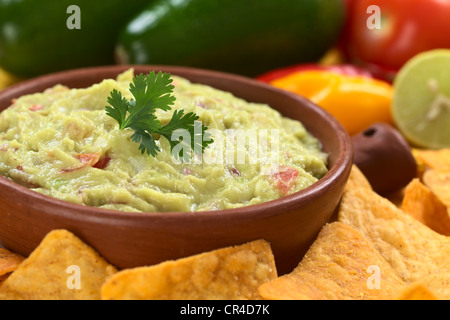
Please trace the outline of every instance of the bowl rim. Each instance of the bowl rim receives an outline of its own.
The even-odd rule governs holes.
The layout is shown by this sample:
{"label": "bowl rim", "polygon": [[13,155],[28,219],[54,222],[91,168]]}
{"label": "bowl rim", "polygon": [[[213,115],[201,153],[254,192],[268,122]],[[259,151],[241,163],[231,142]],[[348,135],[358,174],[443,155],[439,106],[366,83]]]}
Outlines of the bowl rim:
{"label": "bowl rim", "polygon": [[177,70],[217,78],[224,78],[271,91],[281,95],[286,95],[302,104],[317,114],[328,123],[332,130],[336,133],[340,148],[334,164],[323,177],[311,185],[295,193],[262,203],[227,209],[202,211],[148,212],[133,212],[102,208],[75,203],[51,197],[32,190],[0,175],[0,189],[6,187],[33,200],[34,206],[39,203],[67,210],[53,210],[45,214],[58,216],[69,215],[68,212],[78,212],[88,219],[119,219],[123,220],[136,219],[140,221],[159,218],[170,219],[192,219],[193,216],[201,220],[210,219],[215,219],[219,216],[231,218],[243,218],[253,219],[257,216],[263,218],[277,215],[281,212],[289,212],[320,197],[333,187],[334,181],[343,175],[353,163],[353,151],[350,137],[338,120],[327,111],[302,96],[277,88],[269,84],[244,76],[220,71],[173,65],[145,65],[135,64],[133,65],[113,65],[89,67],[75,69],[56,72],[35,77],[12,85],[0,91],[0,97],[8,94],[12,96],[17,92],[29,90],[39,84],[53,82],[58,79],[63,79],[88,73],[112,72],[117,74],[130,68],[138,69],[143,68],[150,70]]}

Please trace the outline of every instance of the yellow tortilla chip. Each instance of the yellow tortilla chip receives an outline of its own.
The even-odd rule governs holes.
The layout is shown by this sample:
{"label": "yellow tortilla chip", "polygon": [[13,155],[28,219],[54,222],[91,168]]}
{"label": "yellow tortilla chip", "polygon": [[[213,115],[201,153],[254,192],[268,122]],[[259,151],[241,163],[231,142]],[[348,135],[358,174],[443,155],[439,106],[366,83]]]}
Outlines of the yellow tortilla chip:
{"label": "yellow tortilla chip", "polygon": [[[450,300],[450,273],[441,273],[439,274],[433,274],[423,278],[409,285],[409,289],[413,292],[415,288],[423,288],[430,293],[436,298],[434,299],[443,300]],[[405,296],[408,292],[407,288],[403,293]]]}
{"label": "yellow tortilla chip", "polygon": [[415,157],[418,161],[418,163],[421,163],[427,167],[431,169],[444,170],[450,171],[450,149],[430,150],[414,149],[413,153]]}
{"label": "yellow tortilla chip", "polygon": [[109,279],[102,287],[102,299],[109,300],[211,300],[223,299],[227,300],[246,299],[259,299],[258,288],[262,283],[276,278],[277,272],[272,251],[269,243],[263,240],[257,240],[243,245],[216,250],[173,261],[168,261],[154,266],[133,268],[121,271]]}
{"label": "yellow tortilla chip", "polygon": [[4,248],[0,248],[0,276],[2,276],[7,274],[15,270],[25,258],[22,256],[18,254],[12,252]]}
{"label": "yellow tortilla chip", "polygon": [[362,234],[349,226],[339,222],[334,222],[323,227],[316,240],[298,266],[291,273],[264,284],[258,290],[264,299],[278,300],[301,299],[326,300],[346,300],[350,299],[369,300],[393,298],[396,294],[405,284],[396,274],[389,264],[385,261],[368,240],[364,238]]}
{"label": "yellow tortilla chip", "polygon": [[14,300],[18,299],[29,300],[91,300],[100,299],[100,287],[110,276],[116,272],[115,268],[109,264],[92,249],[71,233],[65,230],[55,230],[46,235],[39,245],[4,282],[0,288],[0,299]]}
{"label": "yellow tortilla chip", "polygon": [[420,284],[414,284],[409,286],[399,295],[398,300],[438,300],[438,298],[424,286]]}
{"label": "yellow tortilla chip", "polygon": [[10,274],[9,272],[8,274],[7,274],[0,276],[0,288],[2,284],[6,279],[7,279]]}
{"label": "yellow tortilla chip", "polygon": [[384,196],[392,203],[396,206],[396,207],[401,208],[404,196],[405,190],[405,188],[403,188],[392,193],[385,195]]}
{"label": "yellow tortilla chip", "polygon": [[416,163],[417,169],[417,177],[420,178],[421,178],[423,174],[428,168],[423,162],[418,154],[421,152],[421,149],[412,148],[411,151]]}
{"label": "yellow tortilla chip", "polygon": [[403,280],[407,282],[413,282],[432,274],[450,272],[450,237],[445,236],[437,233],[402,211],[389,201],[370,190],[360,188],[344,192],[338,215],[338,221],[345,223],[358,230],[373,243],[375,247]]}
{"label": "yellow tortilla chip", "polygon": [[450,171],[434,170],[429,170],[424,173],[423,177],[423,181],[425,185],[429,187],[431,190],[440,200],[446,207],[450,207]]}
{"label": "yellow tortilla chip", "polygon": [[346,189],[364,188],[371,189],[372,189],[370,183],[365,176],[356,165],[353,165],[346,185]]}
{"label": "yellow tortilla chip", "polygon": [[450,236],[450,216],[447,208],[428,187],[421,183],[419,179],[413,179],[408,185],[405,190],[405,195],[402,204],[402,210],[433,230],[443,235]]}

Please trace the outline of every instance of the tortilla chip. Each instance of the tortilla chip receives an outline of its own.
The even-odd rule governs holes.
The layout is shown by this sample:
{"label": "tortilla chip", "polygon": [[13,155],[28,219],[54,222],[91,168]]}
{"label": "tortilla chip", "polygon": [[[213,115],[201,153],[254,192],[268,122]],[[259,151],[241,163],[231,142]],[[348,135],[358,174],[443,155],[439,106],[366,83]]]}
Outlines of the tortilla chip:
{"label": "tortilla chip", "polygon": [[[414,288],[420,288],[417,291],[421,288],[425,288],[425,290],[432,294],[436,299],[441,300],[450,300],[450,273],[443,273],[437,274],[430,275],[419,280],[409,285],[409,289],[414,292]],[[406,289],[404,294],[408,293],[408,289]]]}
{"label": "tortilla chip", "polygon": [[0,276],[0,288],[2,284],[6,279],[7,279],[10,274],[9,272],[8,274],[7,274]]}
{"label": "tortilla chip", "polygon": [[413,153],[418,163],[421,163],[427,167],[431,169],[445,170],[450,171],[450,149],[430,150],[414,149]]}
{"label": "tortilla chip", "polygon": [[382,195],[397,207],[400,208],[401,208],[402,204],[404,198],[405,188],[403,188],[401,189],[396,191],[389,194],[388,194]]}
{"label": "tortilla chip", "polygon": [[263,240],[257,240],[243,245],[216,250],[173,261],[168,261],[154,266],[133,268],[121,271],[109,279],[102,287],[102,299],[109,300],[213,300],[260,299],[257,288],[263,283],[276,278],[277,272],[272,251],[269,243]]}
{"label": "tortilla chip", "polygon": [[421,183],[419,179],[413,179],[408,185],[405,190],[405,195],[402,204],[402,210],[433,230],[443,235],[450,236],[450,218],[447,207],[442,203],[428,187]]}
{"label": "tortilla chip", "polygon": [[432,274],[450,272],[450,237],[445,236],[437,233],[402,211],[386,199],[370,190],[360,188],[353,190],[346,190],[343,196],[338,214],[338,220],[355,228],[373,243],[375,247],[403,280],[407,282],[413,282]]}
{"label": "tortilla chip", "polygon": [[[334,222],[323,227],[316,240],[298,266],[291,273],[264,284],[258,289],[263,298],[274,300],[306,299],[323,300],[327,299],[334,300],[347,300],[351,299],[366,300],[384,299],[393,298],[405,284],[396,274],[389,264],[385,261],[368,240],[363,237],[361,233],[347,225],[339,222]],[[378,277],[379,285],[375,282],[375,277]]]}
{"label": "tortilla chip", "polygon": [[398,300],[438,300],[438,298],[431,292],[425,287],[423,285],[414,283],[416,284],[414,284],[409,286],[399,295]]}
{"label": "tortilla chip", "polygon": [[429,187],[431,190],[440,200],[446,207],[450,207],[450,171],[434,170],[429,170],[424,173],[423,177],[423,181],[425,185]]}
{"label": "tortilla chip", "polygon": [[0,248],[0,276],[2,276],[7,274],[15,270],[25,258],[22,256],[18,254],[12,252],[4,248]]}
{"label": "tortilla chip", "polygon": [[421,159],[419,155],[419,154],[422,150],[420,149],[412,148],[411,151],[416,163],[417,169],[417,177],[420,178],[421,178],[424,172],[429,169]]}
{"label": "tortilla chip", "polygon": [[356,165],[353,165],[350,174],[349,178],[347,182],[346,187],[348,189],[353,189],[363,187],[361,188],[366,188],[372,190],[372,188],[369,181]]}
{"label": "tortilla chip", "polygon": [[[40,244],[4,282],[0,288],[0,299],[15,300],[21,299],[26,300],[91,300],[100,299],[100,288],[106,279],[116,272],[115,268],[109,264],[92,249],[71,233],[65,230],[55,230],[46,235]],[[77,284],[81,284],[81,288],[77,288]]]}

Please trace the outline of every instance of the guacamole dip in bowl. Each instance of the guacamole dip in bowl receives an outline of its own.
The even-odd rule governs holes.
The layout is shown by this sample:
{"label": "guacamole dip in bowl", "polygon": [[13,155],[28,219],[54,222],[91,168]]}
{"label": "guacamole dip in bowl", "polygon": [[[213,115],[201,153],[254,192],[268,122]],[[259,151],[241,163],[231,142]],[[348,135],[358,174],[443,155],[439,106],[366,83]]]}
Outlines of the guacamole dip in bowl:
{"label": "guacamole dip in bowl", "polygon": [[[72,231],[94,248],[111,263],[120,268],[148,265],[257,239],[270,241],[280,273],[290,271],[298,262],[337,207],[352,165],[352,149],[348,135],[336,119],[306,99],[245,77],[212,71],[180,67],[156,66],[108,66],[68,71],[44,76],[20,83],[0,92],[0,170],[0,244],[23,255],[29,254],[50,230],[62,228]],[[141,152],[138,145],[130,139],[132,131],[118,129],[117,121],[105,114],[105,109],[110,91],[117,88],[128,99],[132,98],[128,89],[134,74],[146,74],[152,70],[170,73],[173,79],[175,102],[170,111],[157,110],[155,114],[162,123],[168,122],[175,109],[195,113],[202,124],[208,127],[214,142],[208,146],[203,154],[194,154],[190,162],[176,161],[171,154],[168,140],[154,135],[160,151],[155,157]]]}
{"label": "guacamole dip in bowl", "polygon": [[118,75],[117,79],[106,79],[89,87],[78,89],[57,85],[38,93],[22,96],[0,114],[0,174],[37,192],[63,200],[86,205],[115,210],[153,212],[221,210],[270,201],[306,188],[325,175],[327,171],[327,155],[321,149],[321,143],[306,130],[301,122],[284,117],[277,111],[266,104],[248,102],[229,93],[203,84],[193,83],[179,76],[173,75],[175,103],[170,111],[157,110],[156,114],[162,123],[168,123],[175,109],[197,114],[201,122],[213,132],[214,143],[202,154],[187,163],[172,158],[169,141],[157,138],[156,143],[160,150],[156,157],[140,152],[137,145],[129,140],[133,130],[119,130],[117,121],[106,114],[105,107],[110,92],[115,89],[128,99],[133,98],[129,90],[135,71],[130,69]]}

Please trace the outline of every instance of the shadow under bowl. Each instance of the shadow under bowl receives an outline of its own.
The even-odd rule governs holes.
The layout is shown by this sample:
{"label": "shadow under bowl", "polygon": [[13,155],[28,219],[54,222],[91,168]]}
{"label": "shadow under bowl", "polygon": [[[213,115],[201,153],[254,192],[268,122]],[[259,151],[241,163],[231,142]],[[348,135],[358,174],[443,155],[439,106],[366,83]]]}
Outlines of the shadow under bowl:
{"label": "shadow under bowl", "polygon": [[52,198],[30,190],[5,178],[0,176],[0,245],[26,256],[32,252],[48,232],[54,229],[67,229],[98,251],[106,260],[120,269],[154,264],[228,246],[235,245],[258,239],[264,239],[270,242],[275,257],[278,273],[283,274],[290,272],[300,261],[324,224],[328,221],[337,208],[351,169],[353,154],[350,138],[344,129],[333,116],[303,97],[283,91],[267,84],[241,76],[214,71],[172,66],[153,66],[136,65],[132,66],[106,66],[73,70],[46,75],[19,83],[0,92],[0,110],[7,108],[13,99],[23,95],[42,91],[57,84],[62,84],[72,88],[84,88],[108,78],[113,78],[130,67],[134,68],[136,73],[147,73],[152,70],[161,71],[184,77],[193,82],[205,84],[231,93],[250,102],[265,103],[290,118],[301,121],[307,130],[321,141],[324,151],[329,154],[329,172],[316,183],[297,193],[260,204],[233,209],[199,212],[132,213],[80,205]]}

